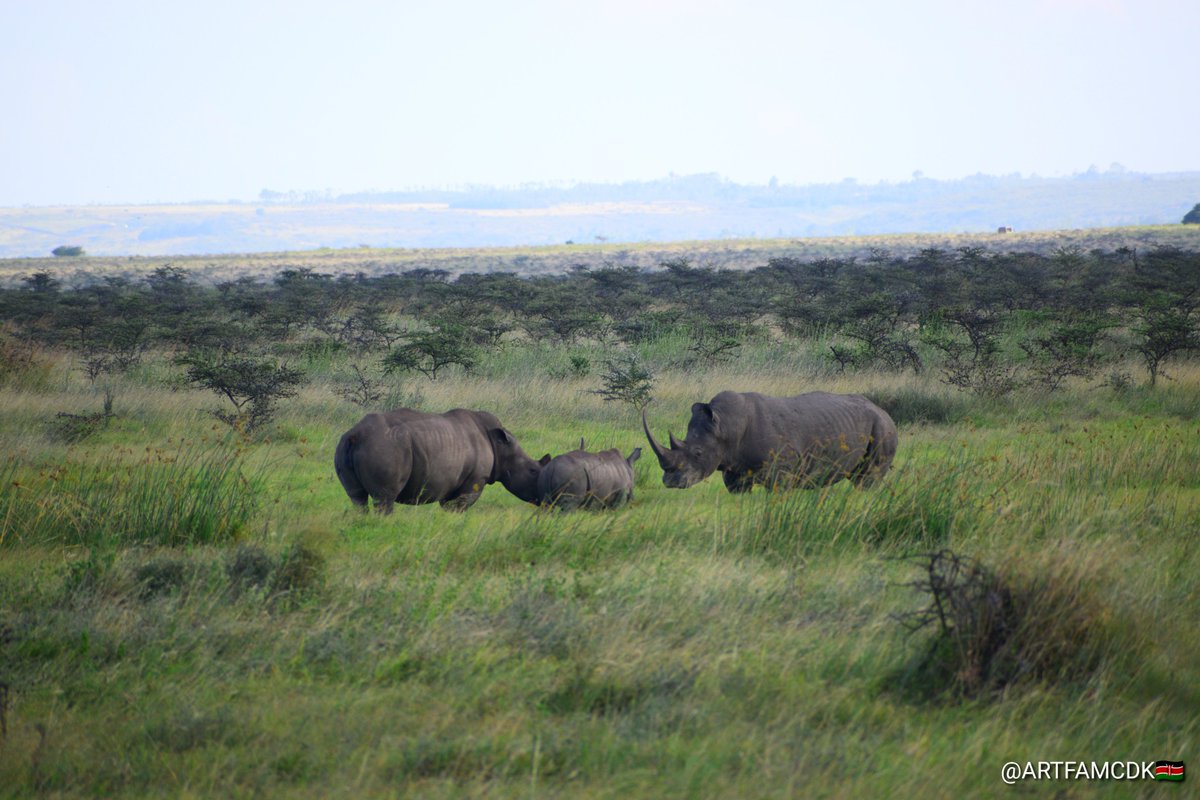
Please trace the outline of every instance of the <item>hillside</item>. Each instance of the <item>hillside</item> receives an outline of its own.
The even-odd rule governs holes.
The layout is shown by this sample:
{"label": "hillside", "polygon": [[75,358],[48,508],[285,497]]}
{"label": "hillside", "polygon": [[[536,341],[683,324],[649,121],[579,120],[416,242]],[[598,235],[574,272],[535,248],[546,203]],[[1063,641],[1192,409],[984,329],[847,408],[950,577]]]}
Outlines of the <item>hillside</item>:
{"label": "hillside", "polygon": [[156,256],[190,254],[255,253],[369,246],[379,248],[505,247],[701,240],[847,236],[904,233],[988,233],[1009,225],[1019,232],[1176,223],[1200,198],[1200,173],[1149,175],[1114,170],[1061,178],[975,176],[953,182],[918,178],[904,183],[865,185],[853,181],[817,186],[744,186],[709,175],[674,177],[660,181],[562,187],[477,188],[342,195],[285,193],[263,190],[257,202],[209,202],[175,205],[0,208],[0,258],[43,256],[62,244],[79,245],[92,254]]}

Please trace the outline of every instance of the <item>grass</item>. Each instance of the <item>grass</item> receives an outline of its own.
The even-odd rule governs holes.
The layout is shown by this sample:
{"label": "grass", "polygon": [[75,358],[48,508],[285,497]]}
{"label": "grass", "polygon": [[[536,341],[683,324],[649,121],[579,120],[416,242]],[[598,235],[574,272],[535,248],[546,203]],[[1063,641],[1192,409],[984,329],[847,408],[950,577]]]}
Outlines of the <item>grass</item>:
{"label": "grass", "polygon": [[0,545],[54,544],[64,546],[116,546],[138,544],[173,546],[235,539],[252,518],[259,502],[258,489],[241,468],[240,452],[229,445],[200,445],[184,442],[171,449],[146,447],[141,454],[128,448],[98,462],[69,461],[31,474],[12,461],[0,485]]}
{"label": "grass", "polygon": [[[0,757],[0,786],[15,795],[104,796],[832,796],[997,795],[1002,763],[1032,759],[1188,759],[1198,746],[1200,562],[1193,540],[1200,527],[1199,369],[1184,364],[1155,392],[1072,386],[1066,395],[979,402],[907,375],[827,375],[799,357],[786,369],[753,352],[714,370],[663,371],[649,416],[656,433],[683,432],[691,403],[729,387],[781,395],[816,389],[864,392],[895,410],[902,440],[894,471],[873,491],[839,485],[821,491],[729,495],[716,477],[686,491],[667,490],[652,456],[637,462],[634,503],[612,513],[543,514],[494,486],[465,515],[405,506],[388,518],[355,513],[332,472],[332,446],[362,412],[337,397],[320,377],[292,400],[265,439],[239,446],[219,441],[204,395],[134,378],[118,387],[111,426],[70,447],[53,439],[41,423],[55,412],[95,407],[95,392],[74,377],[0,389],[0,445],[13,455],[0,491],[0,682],[9,687]],[[906,556],[945,547],[972,556],[1004,579],[1029,610],[1019,637],[1047,665],[1025,679],[977,694],[930,691],[953,683],[953,668],[923,661],[937,644],[931,630],[910,634],[895,619],[926,602],[907,585],[922,573]],[[585,435],[591,448],[641,445],[638,416],[590,393],[596,377],[549,379],[537,357],[508,353],[504,367],[415,384],[428,408],[483,407],[497,414],[532,454],[564,452]],[[1058,647],[1065,630],[1087,629],[1085,648]]]}

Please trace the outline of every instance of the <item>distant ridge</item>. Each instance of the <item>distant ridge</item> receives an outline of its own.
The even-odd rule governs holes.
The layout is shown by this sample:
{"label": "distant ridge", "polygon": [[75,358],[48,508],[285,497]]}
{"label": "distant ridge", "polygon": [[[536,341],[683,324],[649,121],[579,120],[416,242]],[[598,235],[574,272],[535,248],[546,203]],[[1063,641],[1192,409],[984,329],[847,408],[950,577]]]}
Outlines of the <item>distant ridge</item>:
{"label": "distant ridge", "polygon": [[525,246],[561,244],[864,235],[868,234],[994,232],[1001,226],[1030,231],[1177,223],[1200,199],[1200,172],[1137,174],[1115,166],[1106,171],[1095,170],[1060,178],[978,175],[948,182],[919,177],[899,183],[860,184],[854,181],[806,186],[736,184],[713,174],[674,176],[655,181],[393,191],[344,194],[263,191],[256,202],[66,207],[0,208],[0,258],[44,256],[59,245],[77,245],[94,255],[164,255],[273,252],[361,246],[415,248]]}

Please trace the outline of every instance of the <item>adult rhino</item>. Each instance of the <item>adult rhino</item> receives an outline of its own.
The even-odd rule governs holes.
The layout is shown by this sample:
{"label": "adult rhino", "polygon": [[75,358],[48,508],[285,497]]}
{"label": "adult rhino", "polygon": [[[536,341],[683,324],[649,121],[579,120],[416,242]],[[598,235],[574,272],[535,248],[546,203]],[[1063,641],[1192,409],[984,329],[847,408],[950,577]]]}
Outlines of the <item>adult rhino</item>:
{"label": "adult rhino", "polygon": [[663,483],[670,488],[688,488],[719,469],[730,492],[747,492],[755,485],[815,488],[848,479],[860,486],[868,486],[888,472],[897,448],[897,428],[888,414],[863,396],[816,392],[781,398],[723,390],[708,403],[694,403],[685,441],[679,441],[669,433],[670,449],[664,448],[653,438],[643,413],[644,430],[664,472]]}
{"label": "adult rhino", "polygon": [[537,504],[567,511],[582,508],[613,508],[623,505],[632,499],[634,483],[633,463],[640,457],[641,449],[636,447],[628,457],[623,457],[616,448],[594,453],[586,452],[585,442],[581,439],[579,449],[557,456],[544,465],[537,481]]}
{"label": "adult rhino", "polygon": [[492,413],[457,408],[439,415],[404,408],[381,413],[370,413],[341,437],[333,458],[337,474],[350,499],[365,510],[369,497],[379,512],[390,515],[396,502],[411,505],[438,502],[447,510],[464,511],[478,499],[485,486],[498,481],[523,501],[536,502],[536,485],[541,466],[550,461],[548,453],[540,462],[532,460]]}

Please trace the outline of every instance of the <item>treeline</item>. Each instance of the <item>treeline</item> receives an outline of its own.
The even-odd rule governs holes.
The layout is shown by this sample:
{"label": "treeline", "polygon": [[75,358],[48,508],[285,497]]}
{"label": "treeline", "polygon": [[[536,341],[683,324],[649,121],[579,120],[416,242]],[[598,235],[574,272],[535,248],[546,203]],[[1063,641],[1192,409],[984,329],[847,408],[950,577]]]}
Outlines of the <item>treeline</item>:
{"label": "treeline", "polygon": [[[522,277],[509,273],[451,275],[428,268],[386,275],[330,275],[305,268],[285,269],[269,282],[245,278],[207,286],[177,267],[163,266],[143,279],[99,277],[88,284],[69,289],[48,272],[35,273],[0,293],[4,330],[0,377],[17,372],[42,348],[70,351],[89,380],[130,371],[152,353],[173,360],[191,383],[217,391],[231,406],[222,419],[251,428],[270,418],[275,402],[303,382],[314,358],[347,357],[360,381],[354,398],[366,405],[379,398],[367,376],[373,371],[418,372],[436,380],[448,371],[475,369],[490,352],[507,347],[606,344],[608,353],[633,352],[666,338],[677,344],[678,357],[670,366],[703,366],[734,359],[747,343],[769,341],[814,346],[829,369],[923,372],[970,392],[999,396],[1028,386],[1053,392],[1071,378],[1093,379],[1108,367],[1117,388],[1133,379],[1117,368],[1135,358],[1144,366],[1147,382],[1154,385],[1169,360],[1200,347],[1200,254],[1172,248],[1102,252],[1063,248],[1053,255],[995,253],[966,246],[954,252],[932,249],[902,259],[877,250],[868,258],[802,260],[779,256],[748,272],[699,267],[684,259],[666,261],[657,269],[612,266],[555,276]],[[589,374],[590,361],[572,360],[577,375]]]}

